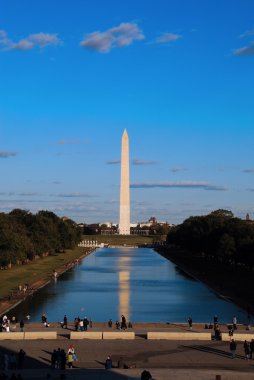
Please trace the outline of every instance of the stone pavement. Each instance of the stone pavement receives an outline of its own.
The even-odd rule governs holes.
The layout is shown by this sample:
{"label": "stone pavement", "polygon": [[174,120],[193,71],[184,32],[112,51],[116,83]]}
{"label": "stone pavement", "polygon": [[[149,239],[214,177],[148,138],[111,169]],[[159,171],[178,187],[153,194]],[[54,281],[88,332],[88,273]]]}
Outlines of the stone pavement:
{"label": "stone pavement", "polygon": [[[222,380],[254,380],[254,371],[243,372],[226,370],[199,370],[191,369],[187,370],[177,369],[157,369],[148,369],[152,375],[154,380],[216,380],[216,375],[220,375]],[[77,370],[73,369],[64,371],[66,380],[140,380],[140,376],[143,370],[144,369],[114,369],[110,370],[100,369],[89,369]],[[43,370],[24,370],[16,372],[21,374],[24,380],[46,380],[49,373],[51,375],[50,380],[59,380],[61,375],[63,372]],[[10,375],[13,372],[9,372]]]}
{"label": "stone pavement", "polygon": [[[196,341],[168,341],[164,340],[152,341],[140,338],[133,341],[120,341],[115,340],[109,341],[72,341],[65,339],[29,341],[17,341],[5,340],[0,342],[0,351],[10,353],[17,353],[22,347],[27,354],[22,375],[24,380],[32,379],[39,380],[46,379],[46,374],[51,373],[51,379],[59,379],[60,372],[50,369],[50,359],[53,349],[62,348],[67,350],[70,344],[74,344],[78,359],[75,363],[75,369],[65,369],[66,379],[77,380],[84,380],[89,379],[94,380],[103,379],[138,380],[143,369],[148,369],[156,380],[215,380],[215,375],[221,375],[221,380],[254,380],[254,359],[247,361],[244,357],[243,343],[238,343],[236,359],[231,359],[228,342],[206,341],[202,342]],[[115,368],[109,371],[104,369],[104,361],[109,354],[112,358],[114,367],[118,366],[119,361],[126,367],[132,367],[127,369]]]}

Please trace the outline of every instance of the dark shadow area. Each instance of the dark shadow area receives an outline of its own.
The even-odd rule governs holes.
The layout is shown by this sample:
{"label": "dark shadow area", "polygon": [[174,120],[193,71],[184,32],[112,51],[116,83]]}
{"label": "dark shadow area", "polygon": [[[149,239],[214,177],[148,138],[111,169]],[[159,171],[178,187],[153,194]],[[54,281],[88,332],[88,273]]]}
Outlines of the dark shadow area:
{"label": "dark shadow area", "polygon": [[[188,346],[182,346],[180,347],[188,348],[192,350],[195,350],[212,354],[220,356],[229,358],[231,359],[232,357],[230,351],[226,351],[213,347],[209,346],[197,345],[192,345]],[[245,360],[245,356],[236,354],[235,357],[236,358]]]}
{"label": "dark shadow area", "polygon": [[[76,380],[84,380],[82,379],[96,380],[102,379],[124,380],[128,379],[137,380],[141,377],[130,377],[128,374],[127,376],[104,369],[105,362],[95,360],[94,363],[100,364],[102,368],[100,369],[96,369],[78,368],[74,363],[73,369],[66,368],[64,369],[55,369],[51,368],[51,356],[52,352],[49,350],[42,350],[39,352],[45,352],[46,357],[38,355],[38,359],[27,355],[24,356],[24,360],[21,361],[18,354],[20,350],[16,350],[0,345],[0,379],[5,378],[3,379],[9,380],[14,373],[17,377],[17,379],[21,378],[23,380],[44,380],[48,379],[53,380],[61,379]],[[114,362],[113,369],[118,367],[118,361]],[[124,365],[122,368],[130,368]],[[59,348],[63,345],[59,344]],[[143,371],[140,368],[140,373]]]}
{"label": "dark shadow area", "polygon": [[146,340],[147,338],[147,334],[145,333],[135,333],[135,338],[138,338]]}
{"label": "dark shadow area", "polygon": [[179,346],[179,347],[171,349],[165,350],[157,350],[141,352],[131,355],[131,352],[128,356],[118,355],[112,355],[111,357],[114,363],[118,363],[118,361],[122,358],[123,361],[125,365],[126,366],[121,368],[134,368],[136,367],[136,363],[139,363],[139,367],[141,362],[142,363],[144,363],[144,368],[146,363],[147,364],[148,364],[150,359],[154,357],[161,357],[169,355],[171,355],[179,353],[183,353],[187,351],[189,351],[189,347]]}
{"label": "dark shadow area", "polygon": [[57,336],[62,338],[67,339],[69,340],[70,338],[70,333],[57,333]]}

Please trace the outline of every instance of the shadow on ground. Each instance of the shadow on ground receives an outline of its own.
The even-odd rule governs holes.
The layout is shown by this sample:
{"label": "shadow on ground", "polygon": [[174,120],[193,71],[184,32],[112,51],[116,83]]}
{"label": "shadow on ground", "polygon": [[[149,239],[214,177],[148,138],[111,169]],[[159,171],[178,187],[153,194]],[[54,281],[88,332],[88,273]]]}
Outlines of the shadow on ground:
{"label": "shadow on ground", "polygon": [[[231,353],[228,351],[222,350],[214,347],[201,345],[191,345],[185,346],[183,345],[179,347],[181,347],[186,349],[187,348],[191,350],[195,350],[199,351],[216,355],[224,357],[229,358],[231,359],[232,357]],[[239,354],[235,355],[236,358],[245,360],[245,357],[242,355],[237,355]]]}
{"label": "shadow on ground", "polygon": [[86,379],[93,380],[107,379],[118,380],[137,380],[141,377],[135,377],[118,373],[114,369],[110,370],[104,369],[104,362],[99,362],[102,368],[100,369],[95,369],[75,368],[71,369],[67,368],[63,370],[51,368],[51,362],[49,359],[49,353],[51,356],[51,351],[41,350],[47,355],[38,357],[38,360],[26,354],[23,364],[21,365],[18,359],[18,351],[13,350],[0,346],[0,380],[3,374],[7,375],[9,380],[14,372],[16,375],[20,374],[23,380],[43,380],[47,379],[52,380],[82,380]]}

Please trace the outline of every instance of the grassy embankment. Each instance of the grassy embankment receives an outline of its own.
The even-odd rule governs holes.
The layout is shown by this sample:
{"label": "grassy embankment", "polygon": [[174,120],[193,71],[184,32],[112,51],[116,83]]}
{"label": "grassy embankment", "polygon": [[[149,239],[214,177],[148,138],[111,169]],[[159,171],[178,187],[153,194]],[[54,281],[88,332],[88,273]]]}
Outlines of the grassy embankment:
{"label": "grassy embankment", "polygon": [[14,266],[10,269],[0,271],[0,299],[10,294],[11,292],[16,291],[19,285],[24,285],[25,282],[31,286],[35,283],[39,281],[45,281],[51,277],[53,270],[57,270],[65,267],[69,263],[70,263],[84,254],[89,248],[78,248],[78,247],[72,250],[66,250],[66,252],[42,258],[28,263],[24,265],[18,266]]}
{"label": "grassy embankment", "polygon": [[128,236],[122,235],[82,235],[82,240],[96,241],[99,243],[103,243],[108,244],[112,246],[125,246],[123,245],[131,246],[135,246],[145,244],[151,244],[156,241],[164,240],[167,238],[164,236],[157,236],[155,235],[151,236],[129,235]]}
{"label": "grassy embankment", "polygon": [[[53,270],[62,271],[66,265],[72,262],[81,256],[91,248],[81,248],[77,247],[72,250],[66,250],[66,252],[46,257],[30,262],[25,265],[18,266],[14,266],[10,269],[0,271],[0,300],[12,293],[17,291],[19,285],[29,284],[29,286],[36,287],[46,282],[52,275]],[[146,244],[151,244],[155,240],[157,241],[161,239],[158,236],[157,238],[149,236],[124,236],[114,235],[110,236],[94,235],[85,235],[81,238],[84,240],[95,240],[99,243],[103,242],[107,244],[118,246],[124,245],[131,246]]]}

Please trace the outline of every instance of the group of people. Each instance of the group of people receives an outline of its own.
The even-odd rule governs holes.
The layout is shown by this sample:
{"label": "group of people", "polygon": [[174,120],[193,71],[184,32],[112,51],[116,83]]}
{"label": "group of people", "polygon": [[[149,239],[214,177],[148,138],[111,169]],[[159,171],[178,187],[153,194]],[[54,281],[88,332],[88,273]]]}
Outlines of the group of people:
{"label": "group of people", "polygon": [[[115,328],[119,330],[126,330],[128,328],[133,328],[133,326],[131,322],[127,322],[129,323],[127,325],[126,317],[123,315],[121,315],[121,322],[117,321],[115,323]],[[113,324],[112,319],[109,319],[108,323],[108,327],[111,328],[112,328]]]}
{"label": "group of people", "polygon": [[92,322],[91,317],[88,321],[88,319],[85,315],[84,319],[80,318],[81,317],[76,317],[74,320],[74,327],[75,331],[87,331],[88,327],[92,328]]}
{"label": "group of people", "polygon": [[[144,370],[143,372],[142,370],[141,376],[141,380],[152,380],[152,376],[150,372],[146,370]],[[110,356],[108,356],[105,362],[105,369],[109,370],[109,369],[113,368],[113,364],[112,360]],[[120,367],[119,364],[118,362],[118,367]],[[124,368],[124,365],[123,366]]]}
{"label": "group of people", "polygon": [[24,368],[24,364],[26,353],[23,349],[20,349],[18,353],[17,354],[13,352],[12,353],[4,352],[1,353],[0,361],[2,368],[4,371],[13,370],[21,370]]}
{"label": "group of people", "polygon": [[[5,332],[16,331],[16,329],[18,321],[14,315],[10,320],[7,316],[8,315],[4,315],[1,319],[0,317],[0,332]],[[24,321],[22,320],[21,319],[19,323],[20,331],[23,331],[24,327]]]}
{"label": "group of people", "polygon": [[[253,358],[254,348],[254,339],[253,339],[249,342],[248,342],[245,340],[243,344],[243,348],[244,352],[245,360],[248,360]],[[231,357],[235,359],[236,353],[237,344],[234,339],[231,339],[230,343],[230,347]]]}
{"label": "group of people", "polygon": [[66,367],[66,363],[68,367],[69,368],[73,368],[73,362],[77,361],[77,359],[75,351],[73,344],[71,344],[67,352],[63,349],[59,348],[54,350],[51,355],[51,368],[54,369],[59,369],[64,370]]}

